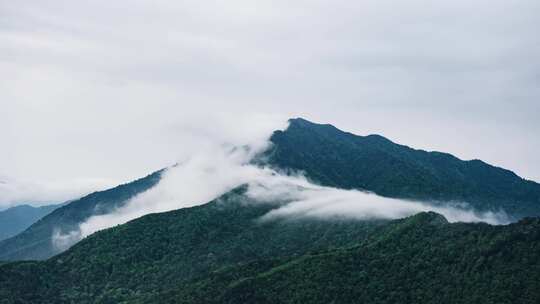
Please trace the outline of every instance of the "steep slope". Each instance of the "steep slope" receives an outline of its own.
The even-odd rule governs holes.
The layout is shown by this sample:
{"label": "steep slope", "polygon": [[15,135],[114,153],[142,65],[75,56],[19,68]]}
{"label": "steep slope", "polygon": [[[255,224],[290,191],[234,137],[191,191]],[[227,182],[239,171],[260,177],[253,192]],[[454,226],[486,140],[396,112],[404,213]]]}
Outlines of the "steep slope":
{"label": "steep slope", "polygon": [[522,179],[511,171],[489,165],[479,160],[464,161],[446,153],[417,150],[397,144],[379,135],[359,136],[339,130],[331,125],[316,124],[303,119],[291,119],[289,127],[284,131],[275,131],[271,138],[273,147],[262,155],[263,162],[287,171],[301,171],[314,181],[324,185],[348,189],[361,189],[371,191],[383,196],[434,201],[452,201],[465,202],[480,210],[504,210],[517,218],[540,215],[540,184]]}
{"label": "steep slope", "polygon": [[68,233],[79,226],[77,225],[93,215],[105,214],[121,206],[128,200],[136,195],[149,189],[158,183],[160,179],[162,171],[158,171],[152,174],[138,180],[103,191],[95,192],[77,200],[75,200],[64,206],[55,210],[32,225],[27,229],[21,233],[13,237],[0,242],[0,260],[21,260],[46,259],[62,251],[62,248],[57,248],[53,245],[52,238],[54,231],[62,233]]}
{"label": "steep slope", "polygon": [[311,252],[352,245],[364,239],[367,234],[383,222],[303,220],[286,220],[260,223],[259,218],[275,206],[253,201],[244,195],[245,188],[239,188],[205,205],[164,213],[148,215],[128,223],[93,234],[67,251],[44,262],[19,262],[0,266],[0,299],[5,299],[3,303],[118,303],[122,301],[133,302],[135,298],[150,299],[159,292],[166,292],[187,281],[201,277],[220,267],[264,259],[299,256]]}
{"label": "steep slope", "polygon": [[356,246],[280,260],[262,260],[237,266],[222,268],[202,279],[196,280],[156,296],[152,299],[141,299],[142,303],[457,303],[539,303],[540,296],[540,219],[528,219],[506,226],[490,226],[486,224],[448,224],[442,216],[432,213],[422,213],[406,219],[395,221],[372,234],[368,239]]}
{"label": "steep slope", "polygon": [[9,208],[0,212],[0,241],[13,236],[23,231],[38,220],[63,205],[61,204],[57,204],[53,205],[35,207],[28,205],[21,205]]}

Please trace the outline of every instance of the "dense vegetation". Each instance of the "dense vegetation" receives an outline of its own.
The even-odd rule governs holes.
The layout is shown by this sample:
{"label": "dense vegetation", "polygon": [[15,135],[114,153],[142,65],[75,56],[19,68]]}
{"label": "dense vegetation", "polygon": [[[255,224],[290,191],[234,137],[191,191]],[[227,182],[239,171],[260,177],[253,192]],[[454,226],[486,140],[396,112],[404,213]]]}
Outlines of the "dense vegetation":
{"label": "dense vegetation", "polygon": [[43,262],[19,262],[0,266],[0,299],[11,299],[5,303],[18,302],[25,303],[33,302],[48,303],[76,302],[81,303],[131,301],[135,298],[153,298],[156,294],[170,290],[190,280],[198,278],[222,266],[274,258],[300,256],[307,253],[356,244],[366,237],[368,233],[384,222],[287,220],[261,222],[260,217],[275,206],[252,201],[242,194],[245,189],[241,188],[205,205],[164,213],[148,215],[128,223],[92,235],[65,252]]}
{"label": "dense vegetation", "polygon": [[467,202],[477,209],[484,210],[504,210],[517,218],[525,216],[540,216],[540,184],[522,179],[511,171],[489,165],[479,160],[463,161],[449,154],[419,150],[396,144],[379,135],[359,136],[342,131],[330,125],[315,124],[299,118],[290,120],[290,126],[284,131],[275,131],[271,138],[273,147],[263,155],[266,162],[287,171],[301,171],[314,181],[326,185],[340,188],[369,190],[383,196],[424,200]]}
{"label": "dense vegetation", "polygon": [[43,262],[16,262],[0,266],[0,303],[355,303],[359,302],[380,303],[538,303],[540,299],[540,219],[528,219],[506,226],[492,226],[485,224],[449,224],[440,214],[422,213],[406,219],[388,222],[373,222],[325,220],[286,220],[261,222],[259,217],[274,206],[251,201],[243,195],[243,189],[238,189],[206,205],[158,214],[153,214],[92,235],[62,254]]}
{"label": "dense vegetation", "polygon": [[358,246],[314,254],[309,254],[280,262],[263,261],[214,272],[204,279],[187,284],[159,299],[160,303],[365,303],[538,303],[540,299],[540,219],[530,219],[505,227],[495,227],[483,224],[447,224],[439,214],[421,213],[408,219],[397,221],[380,230]]}
{"label": "dense vegetation", "polygon": [[[0,262],[0,304],[25,303],[380,303],[540,303],[540,218],[528,218],[506,226],[492,226],[485,224],[448,223],[442,216],[434,213],[423,213],[397,221],[367,221],[294,218],[264,221],[260,217],[284,202],[262,203],[248,198],[244,185],[207,204],[158,214],[151,214],[124,224],[93,234],[63,253],[52,247],[51,237],[54,229],[67,233],[91,215],[109,213],[134,196],[153,187],[162,178],[160,171],[139,180],[105,191],[94,193],[55,210],[17,236],[0,242],[0,260],[19,259],[49,259],[41,261]],[[455,200],[468,202],[478,209],[504,209],[517,217],[540,214],[539,184],[521,179],[513,173],[478,161],[462,161],[448,154],[422,151],[395,144],[380,136],[363,137],[343,132],[329,125],[319,125],[295,118],[286,131],[275,132],[271,139],[274,145],[258,159],[259,163],[293,171],[301,170],[314,181],[330,186],[370,190],[385,196],[429,200]]]}
{"label": "dense vegetation", "polygon": [[13,237],[0,242],[0,260],[21,260],[44,259],[48,258],[60,252],[61,248],[54,248],[52,241],[53,232],[56,228],[60,233],[67,233],[77,228],[79,224],[88,218],[93,215],[105,214],[118,207],[137,194],[147,190],[155,185],[159,181],[162,171],[158,171],[141,179],[107,190],[93,193],[72,202],[55,210],[51,213],[42,218],[23,232]]}
{"label": "dense vegetation", "polygon": [[56,204],[54,205],[50,205],[38,207],[34,207],[29,205],[20,205],[0,211],[0,241],[13,236],[23,231],[38,220],[61,206],[61,204]]}

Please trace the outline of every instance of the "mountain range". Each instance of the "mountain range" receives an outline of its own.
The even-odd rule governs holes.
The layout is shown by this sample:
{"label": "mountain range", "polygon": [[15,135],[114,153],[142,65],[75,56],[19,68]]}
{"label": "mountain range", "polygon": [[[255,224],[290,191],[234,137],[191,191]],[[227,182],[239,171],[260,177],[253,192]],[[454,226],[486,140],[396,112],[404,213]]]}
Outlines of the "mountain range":
{"label": "mountain range", "polygon": [[55,232],[60,233],[68,233],[79,226],[77,225],[93,215],[105,214],[110,212],[121,206],[134,196],[145,191],[156,185],[160,179],[162,171],[158,171],[138,180],[103,191],[96,192],[72,201],[68,204],[59,208],[37,221],[24,231],[16,236],[7,239],[0,242],[0,260],[26,260],[45,259],[50,257],[65,250],[66,248],[57,247],[53,242],[53,235]]}
{"label": "mountain range", "polygon": [[23,205],[19,205],[0,211],[0,241],[11,237],[23,231],[38,220],[63,205],[62,204],[58,204],[35,207],[25,204]]}
{"label": "mountain range", "polygon": [[0,303],[359,303],[539,303],[540,297],[540,184],[520,178],[512,172],[477,160],[464,161],[446,153],[417,150],[397,144],[379,135],[359,136],[344,132],[330,125],[318,124],[298,118],[291,119],[287,130],[274,132],[270,139],[272,145],[253,160],[254,164],[293,174],[302,173],[314,183],[335,188],[368,191],[381,196],[441,204],[452,202],[465,203],[476,211],[505,211],[515,222],[508,225],[490,225],[483,223],[449,223],[440,213],[424,212],[399,220],[295,217],[264,220],[264,215],[289,202],[285,199],[261,202],[249,196],[249,185],[242,185],[207,203],[163,213],[149,214],[124,224],[94,233],[68,249],[53,246],[52,235],[55,230],[66,234],[92,215],[109,213],[124,205],[128,200],[156,186],[162,177],[163,169],[130,183],[83,197],[55,210],[18,235],[0,242],[0,260],[17,262],[0,264]]}
{"label": "mountain range", "polygon": [[270,139],[274,146],[262,155],[270,165],[290,171],[300,171],[317,183],[338,188],[367,190],[383,196],[434,202],[464,202],[478,210],[503,210],[516,218],[540,215],[540,184],[521,178],[511,171],[490,165],[478,160],[463,161],[450,154],[413,149],[393,142],[379,135],[359,136],[340,130],[329,124],[316,124],[300,118],[291,119],[289,127],[284,131],[275,131]]}

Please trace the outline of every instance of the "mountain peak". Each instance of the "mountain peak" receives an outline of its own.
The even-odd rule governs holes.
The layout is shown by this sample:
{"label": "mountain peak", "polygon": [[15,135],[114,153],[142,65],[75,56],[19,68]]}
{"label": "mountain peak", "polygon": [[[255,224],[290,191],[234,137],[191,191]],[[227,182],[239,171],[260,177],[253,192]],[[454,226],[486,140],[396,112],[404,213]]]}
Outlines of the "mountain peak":
{"label": "mountain peak", "polygon": [[336,127],[330,124],[324,124],[316,123],[300,117],[296,117],[298,118],[292,118],[288,120],[290,126],[309,127],[330,127],[334,129],[338,130]]}
{"label": "mountain peak", "polygon": [[310,124],[314,124],[314,123],[308,120],[301,117],[297,117],[295,118],[290,118],[288,121],[291,123]]}
{"label": "mountain peak", "polygon": [[266,162],[270,165],[289,172],[302,172],[311,180],[321,185],[348,189],[367,190],[382,196],[423,201],[453,201],[466,202],[472,207],[480,211],[495,211],[501,209],[517,218],[540,214],[540,184],[524,180],[511,171],[493,166],[478,160],[464,161],[448,153],[419,150],[393,142],[380,135],[359,136],[339,129],[329,124],[318,124],[300,117],[289,119],[289,126],[285,131],[275,131],[270,140],[273,144],[271,149],[265,152]]}
{"label": "mountain peak", "polygon": [[436,226],[448,224],[449,223],[446,218],[442,215],[438,213],[431,211],[427,211],[429,212],[422,212],[414,215],[408,218],[409,221],[412,221],[416,223],[434,225]]}

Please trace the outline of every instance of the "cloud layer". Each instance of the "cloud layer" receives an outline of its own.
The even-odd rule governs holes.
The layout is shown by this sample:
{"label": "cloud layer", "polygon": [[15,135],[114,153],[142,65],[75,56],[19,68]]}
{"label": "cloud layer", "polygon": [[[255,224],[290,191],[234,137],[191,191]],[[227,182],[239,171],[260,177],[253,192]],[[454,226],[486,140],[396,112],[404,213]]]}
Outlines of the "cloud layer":
{"label": "cloud layer", "polygon": [[320,186],[311,184],[301,177],[285,177],[273,176],[277,181],[268,186],[268,181],[252,184],[247,195],[260,201],[270,203],[278,199],[285,199],[290,202],[274,209],[263,216],[262,220],[268,220],[298,218],[324,219],[328,220],[337,219],[354,219],[358,220],[377,219],[396,219],[406,217],[420,212],[433,211],[442,214],[450,222],[484,222],[492,224],[502,224],[509,223],[509,219],[504,212],[479,212],[452,204],[430,204],[383,197],[370,193],[354,190],[346,190]]}

